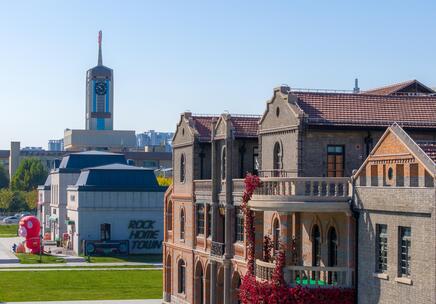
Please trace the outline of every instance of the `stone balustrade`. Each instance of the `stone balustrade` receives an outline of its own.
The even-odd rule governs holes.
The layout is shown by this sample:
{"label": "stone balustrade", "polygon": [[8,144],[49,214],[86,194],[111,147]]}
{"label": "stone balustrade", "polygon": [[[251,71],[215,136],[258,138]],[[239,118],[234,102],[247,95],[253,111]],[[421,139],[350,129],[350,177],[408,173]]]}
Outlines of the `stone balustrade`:
{"label": "stone balustrade", "polygon": [[337,198],[350,196],[350,178],[324,177],[295,177],[291,178],[283,177],[269,177],[267,178],[261,178],[262,185],[255,190],[255,195],[282,196],[297,196],[317,198],[321,197],[324,198]]}
{"label": "stone balustrade", "polygon": [[290,286],[302,285],[306,285],[309,287],[332,287],[330,286],[349,288],[353,287],[353,269],[346,267],[328,267],[306,266],[288,266],[283,269],[285,280]]}
{"label": "stone balustrade", "polygon": [[233,179],[233,192],[239,193],[243,193],[245,189],[245,186],[244,179]]}
{"label": "stone balustrade", "polygon": [[261,260],[257,259],[255,265],[255,274],[257,279],[262,280],[270,280],[272,279],[272,275],[274,271],[275,265],[274,263],[265,262]]}
{"label": "stone balustrade", "polygon": [[[353,269],[346,267],[327,267],[305,266],[286,266],[283,270],[285,282],[290,286],[302,285],[306,287],[344,287],[351,288],[354,286],[353,277]],[[262,280],[271,280],[274,271],[275,265],[274,263],[265,262],[260,260],[256,260],[255,274],[257,279]]]}
{"label": "stone balustrade", "polygon": [[194,190],[196,195],[210,195],[212,191],[212,181],[210,180],[194,180]]}
{"label": "stone balustrade", "polygon": [[350,211],[349,204],[352,193],[352,186],[350,178],[334,177],[265,177],[261,179],[261,184],[255,191],[252,199],[249,204],[256,210],[269,210],[299,212],[309,212],[314,210],[331,212]]}

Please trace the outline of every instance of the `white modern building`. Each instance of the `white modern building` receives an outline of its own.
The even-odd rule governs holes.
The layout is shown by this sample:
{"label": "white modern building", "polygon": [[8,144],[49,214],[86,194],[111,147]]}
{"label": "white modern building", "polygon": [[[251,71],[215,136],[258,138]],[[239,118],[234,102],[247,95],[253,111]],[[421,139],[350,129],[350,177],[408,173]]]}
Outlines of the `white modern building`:
{"label": "white modern building", "polygon": [[[50,204],[49,227],[51,234],[51,239],[57,241],[61,239],[67,228],[66,219],[67,221],[67,213],[66,209],[67,203],[67,187],[70,185],[74,185],[79,177],[81,169],[91,167],[115,163],[126,164],[126,160],[124,155],[120,154],[96,151],[89,151],[87,152],[73,153],[63,157],[59,167],[50,172],[50,199],[44,197],[45,201],[49,200]],[[45,220],[48,214],[48,213],[41,214]],[[44,192],[45,197],[48,195]]]}
{"label": "white modern building", "polygon": [[153,170],[120,164],[112,164],[82,170],[75,184],[68,187],[67,192],[68,201],[67,208],[67,228],[70,242],[67,246],[77,254],[82,253],[86,255],[129,254],[158,254],[162,253],[163,227],[163,202],[165,187],[159,187]]}

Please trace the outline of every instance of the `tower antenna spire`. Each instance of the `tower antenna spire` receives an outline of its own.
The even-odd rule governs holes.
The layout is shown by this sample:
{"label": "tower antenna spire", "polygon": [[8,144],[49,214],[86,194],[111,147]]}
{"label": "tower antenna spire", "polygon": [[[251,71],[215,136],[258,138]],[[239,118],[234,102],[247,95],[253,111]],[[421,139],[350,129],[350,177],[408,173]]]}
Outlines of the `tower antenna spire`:
{"label": "tower antenna spire", "polygon": [[102,66],[103,65],[102,58],[102,32],[100,29],[98,36],[99,53],[98,54],[98,66]]}

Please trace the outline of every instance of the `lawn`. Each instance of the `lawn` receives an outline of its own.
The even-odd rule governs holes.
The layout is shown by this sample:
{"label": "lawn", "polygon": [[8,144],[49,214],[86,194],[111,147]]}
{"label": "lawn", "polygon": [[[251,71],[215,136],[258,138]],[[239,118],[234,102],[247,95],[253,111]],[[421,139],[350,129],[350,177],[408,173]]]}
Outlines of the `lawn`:
{"label": "lawn", "polygon": [[162,256],[161,254],[157,255],[131,255],[123,257],[122,256],[116,257],[118,256],[109,257],[111,256],[91,256],[90,259],[90,263],[107,263],[128,262],[153,263],[162,263]]}
{"label": "lawn", "polygon": [[12,224],[10,225],[0,225],[0,237],[13,237],[17,236],[18,225],[16,224]]}
{"label": "lawn", "polygon": [[145,271],[141,270],[109,271],[98,271],[49,271],[37,272],[33,271],[21,272],[1,272],[0,277],[0,302],[27,301],[49,301],[72,300],[106,300],[129,299],[158,299],[162,297],[162,271],[156,270]]}
{"label": "lawn", "polygon": [[[23,253],[18,253],[14,254],[19,258],[21,264],[39,264],[40,262],[40,256],[35,254]],[[43,254],[42,257],[42,263],[45,264],[60,263],[64,263],[65,261],[64,259],[57,257],[49,255]]]}
{"label": "lawn", "polygon": [[[147,268],[160,268],[162,267],[151,265],[133,265],[115,266],[108,264],[109,265],[99,266],[95,266],[91,264],[88,265],[72,266],[61,265],[57,266],[46,266],[48,265],[42,266],[37,265],[39,266],[31,267],[31,266],[24,268],[29,270],[30,271],[36,269],[60,269],[58,268],[67,269],[84,269],[82,268],[88,269],[111,268],[109,269],[126,268],[142,268],[140,269]],[[0,270],[7,269],[16,269],[21,267],[0,267]],[[33,263],[36,264],[38,263]]]}

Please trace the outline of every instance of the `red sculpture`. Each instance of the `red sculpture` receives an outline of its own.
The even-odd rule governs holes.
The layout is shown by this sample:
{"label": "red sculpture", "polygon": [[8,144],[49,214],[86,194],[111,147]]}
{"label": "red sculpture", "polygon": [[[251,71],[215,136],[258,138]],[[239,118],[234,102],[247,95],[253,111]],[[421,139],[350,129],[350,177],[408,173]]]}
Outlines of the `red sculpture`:
{"label": "red sculpture", "polygon": [[30,215],[32,216],[25,216],[20,219],[18,232],[19,236],[24,237],[25,239],[25,244],[32,254],[38,254],[40,251],[40,223],[37,217]]}

